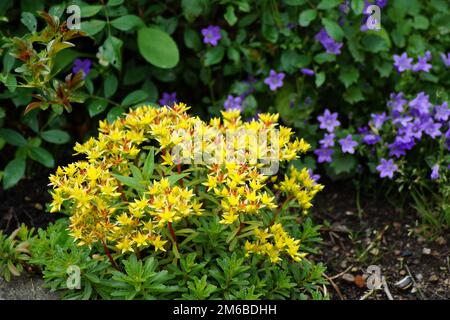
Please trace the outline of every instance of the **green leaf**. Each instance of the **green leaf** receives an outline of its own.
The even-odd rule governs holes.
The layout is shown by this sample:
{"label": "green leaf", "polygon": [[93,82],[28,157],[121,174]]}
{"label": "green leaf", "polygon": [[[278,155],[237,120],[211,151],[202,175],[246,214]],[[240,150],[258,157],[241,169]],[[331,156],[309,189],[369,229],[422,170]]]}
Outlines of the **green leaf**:
{"label": "green leaf", "polygon": [[344,35],[344,33],[342,29],[336,22],[331,20],[327,18],[322,18],[322,23],[324,26],[327,32],[331,37],[337,41],[342,41],[342,39]]}
{"label": "green leaf", "polygon": [[107,100],[101,99],[94,99],[87,106],[90,117],[93,117],[103,112],[106,108],[108,104]]}
{"label": "green leaf", "polygon": [[429,21],[426,16],[420,15],[418,15],[414,17],[414,21],[413,26],[415,29],[419,29],[424,30],[428,29],[429,25]]}
{"label": "green leaf", "polygon": [[81,30],[85,32],[88,36],[93,36],[103,30],[106,25],[106,21],[95,19],[91,19],[93,20],[86,21],[82,21],[81,24]]}
{"label": "green leaf", "polygon": [[209,66],[214,65],[222,61],[225,52],[224,47],[220,46],[215,46],[217,47],[209,48],[205,55],[204,66]]}
{"label": "green leaf", "polygon": [[139,191],[143,191],[145,189],[143,185],[136,179],[132,177],[123,176],[118,174],[113,174],[113,176],[123,184],[132,188]]}
{"label": "green leaf", "polygon": [[366,51],[370,51],[371,52],[376,53],[384,51],[389,51],[389,44],[384,37],[374,34],[368,34],[363,37],[362,42],[363,47]]}
{"label": "green leaf", "polygon": [[120,5],[124,3],[124,0],[108,0],[107,5],[108,6],[116,6]]}
{"label": "green leaf", "polygon": [[4,53],[3,60],[3,72],[6,74],[8,74],[12,69],[14,67],[15,61],[16,60],[14,56],[9,53],[11,52],[7,51]]}
{"label": "green leaf", "polygon": [[318,72],[317,74],[316,72],[315,83],[316,87],[320,87],[325,81],[326,77],[326,74],[323,72]]}
{"label": "green leaf", "polygon": [[36,31],[37,27],[37,20],[35,16],[32,13],[28,12],[22,12],[20,21],[24,24],[31,33],[33,33]]}
{"label": "green leaf", "polygon": [[293,6],[297,6],[301,5],[305,3],[305,0],[284,0],[284,2],[288,5]]}
{"label": "green leaf", "polygon": [[102,5],[83,5],[85,6],[81,6],[81,18],[86,18],[91,17],[95,15],[102,9]]}
{"label": "green leaf", "polygon": [[24,137],[20,133],[16,131],[11,129],[1,128],[0,131],[0,136],[9,144],[20,147],[27,145],[27,142]]}
{"label": "green leaf", "polygon": [[33,146],[28,149],[28,154],[30,158],[36,161],[49,168],[53,168],[55,164],[55,162],[53,156],[45,149],[41,147]]}
{"label": "green leaf", "polygon": [[111,108],[107,115],[107,119],[109,123],[113,123],[116,119],[123,115],[126,111],[125,108],[118,106]]}
{"label": "green leaf", "polygon": [[118,87],[118,82],[117,78],[113,73],[109,73],[106,78],[104,84],[104,90],[105,98],[109,98],[113,96],[116,92]]}
{"label": "green leaf", "polygon": [[341,3],[342,3],[342,0],[321,0],[317,7],[318,9],[325,10],[331,9],[337,6]]}
{"label": "green leaf", "polygon": [[203,11],[206,4],[206,2],[202,0],[182,0],[181,4],[184,17],[185,17],[188,22],[192,22],[198,17],[202,14]]}
{"label": "green leaf", "polygon": [[152,177],[154,169],[154,148],[150,149],[144,164],[143,171],[144,178],[145,180],[149,180]]}
{"label": "green leaf", "polygon": [[127,106],[134,105],[140,102],[142,102],[148,98],[148,93],[142,90],[135,90],[127,95],[123,100],[121,104],[123,106]]}
{"label": "green leaf", "polygon": [[350,103],[353,104],[360,101],[364,100],[364,97],[359,87],[355,86],[353,86],[346,90],[346,91],[344,94],[344,99]]}
{"label": "green leaf", "polygon": [[233,26],[237,21],[238,20],[235,14],[235,11],[233,6],[229,5],[228,7],[227,5],[226,13],[225,11],[224,17],[227,22],[230,26]]}
{"label": "green leaf", "polygon": [[144,58],[145,60],[154,65],[161,68],[173,68],[179,63],[179,51],[177,45],[170,35],[160,29],[154,28],[143,28],[138,31],[138,48],[140,53]]}
{"label": "green leaf", "polygon": [[25,172],[26,162],[24,158],[18,158],[9,162],[6,166],[4,170],[3,177],[3,187],[5,190],[10,188],[12,187],[24,176]]}
{"label": "green leaf", "polygon": [[355,168],[357,163],[354,156],[352,156],[348,154],[338,154],[333,156],[333,160],[331,164],[330,165],[334,170],[337,175],[341,174],[342,173],[351,173],[354,168]]}
{"label": "green leaf", "polygon": [[67,132],[61,130],[55,129],[51,129],[53,130],[49,130],[41,132],[40,135],[42,139],[48,142],[56,144],[63,144],[69,142],[71,137],[70,136]]}
{"label": "green leaf", "polygon": [[300,26],[305,27],[309,25],[317,16],[317,11],[313,9],[309,9],[300,13],[298,21],[300,25]]}
{"label": "green leaf", "polygon": [[6,115],[6,114],[3,108],[0,107],[0,119],[4,118]]}
{"label": "green leaf", "polygon": [[201,39],[198,33],[199,32],[197,32],[190,28],[186,28],[184,32],[184,40],[186,47],[187,47],[196,51],[199,51],[201,48]]}
{"label": "green leaf", "polygon": [[361,15],[364,8],[364,0],[351,0],[351,8],[354,12],[357,15]]}
{"label": "green leaf", "polygon": [[170,185],[174,185],[176,182],[185,177],[189,175],[189,173],[181,173],[179,174],[174,174],[168,177],[167,178],[170,184]]}
{"label": "green leaf", "polygon": [[339,78],[346,88],[350,87],[349,86],[357,81],[359,77],[359,70],[352,66],[344,65],[345,66],[340,69],[340,73]]}
{"label": "green leaf", "polygon": [[135,15],[125,15],[111,21],[111,25],[115,28],[122,31],[127,31],[131,30],[135,28],[139,28],[145,26],[145,25],[141,18]]}

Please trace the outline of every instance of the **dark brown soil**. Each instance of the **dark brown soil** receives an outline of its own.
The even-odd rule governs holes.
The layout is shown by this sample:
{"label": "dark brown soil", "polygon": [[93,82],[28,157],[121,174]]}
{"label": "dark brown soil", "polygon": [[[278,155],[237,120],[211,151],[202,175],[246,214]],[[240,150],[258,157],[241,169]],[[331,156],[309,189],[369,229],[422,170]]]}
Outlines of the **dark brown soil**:
{"label": "dark brown soil", "polygon": [[40,173],[29,178],[23,179],[14,187],[8,190],[3,190],[0,186],[0,230],[4,230],[6,233],[10,233],[22,223],[28,226],[37,228],[44,227],[50,222],[55,220],[62,215],[58,214],[51,214],[46,212],[46,205],[50,200],[50,195],[48,192],[48,177],[50,172],[42,169]]}
{"label": "dark brown soil", "polygon": [[[331,278],[334,285],[329,287],[331,299],[389,299],[384,289],[374,290],[371,294],[364,280],[368,275],[367,268],[372,265],[379,266],[393,299],[450,299],[450,256],[448,231],[440,236],[431,236],[420,229],[419,219],[413,211],[401,214],[398,210],[394,209],[381,199],[377,201],[366,201],[361,204],[362,213],[359,217],[355,202],[355,189],[337,184],[332,185],[327,184],[326,190],[315,200],[316,208],[313,214],[316,222],[324,225],[322,229],[322,234],[324,241],[320,254],[316,259],[324,262],[327,266],[327,276]],[[408,288],[400,289],[394,284],[408,276],[414,279]]]}

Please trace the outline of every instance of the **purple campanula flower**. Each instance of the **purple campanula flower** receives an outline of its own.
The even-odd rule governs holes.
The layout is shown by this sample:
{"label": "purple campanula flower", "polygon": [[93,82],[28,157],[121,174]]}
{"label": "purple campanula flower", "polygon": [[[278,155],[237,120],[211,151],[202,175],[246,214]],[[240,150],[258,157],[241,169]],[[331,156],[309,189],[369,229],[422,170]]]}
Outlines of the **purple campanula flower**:
{"label": "purple campanula flower", "polygon": [[314,182],[316,182],[320,179],[320,175],[318,174],[314,174],[312,170],[310,169],[308,169],[308,172],[311,178]]}
{"label": "purple campanula flower", "polygon": [[407,151],[413,148],[415,144],[414,139],[414,138],[407,136],[397,136],[394,142],[393,143],[388,145],[389,151],[389,156],[394,156],[397,158],[406,155],[406,151]]}
{"label": "purple campanula flower", "polygon": [[224,104],[225,111],[238,110],[242,111],[243,107],[242,106],[242,101],[241,97],[233,97],[232,95],[228,95],[227,99]]}
{"label": "purple campanula flower", "polygon": [[420,119],[415,119],[412,123],[410,122],[408,123],[404,126],[399,129],[399,134],[408,137],[412,137],[412,138],[420,140],[422,136],[423,127]]}
{"label": "purple campanula flower", "polygon": [[385,112],[381,113],[383,114],[371,114],[372,119],[374,127],[377,129],[380,129],[384,123],[388,118]]}
{"label": "purple campanula flower", "polygon": [[425,92],[420,92],[413,100],[409,102],[409,105],[411,109],[411,114],[417,116],[429,114],[430,110],[431,104],[429,101],[429,96],[424,93]]}
{"label": "purple campanula flower", "polygon": [[430,176],[432,180],[436,180],[439,179],[439,164],[435,164],[432,168],[432,171]]}
{"label": "purple campanula flower", "polygon": [[[432,66],[432,65],[428,63],[428,59],[426,55],[423,57],[418,56],[418,62],[412,67],[412,71],[417,72],[421,71],[425,72],[429,72],[431,70]],[[427,52],[429,52],[428,50]],[[430,54],[429,55],[430,57]]]}
{"label": "purple campanula flower", "polygon": [[162,106],[167,106],[171,107],[172,106],[177,102],[178,102],[176,94],[176,92],[169,93],[165,92],[163,92],[162,97],[159,101],[159,104]]}
{"label": "purple campanula flower", "polygon": [[335,127],[341,126],[339,120],[337,120],[338,115],[337,112],[333,113],[330,113],[329,109],[325,109],[325,111],[323,115],[317,117],[317,118],[320,123],[320,129],[325,129],[329,132],[333,132]]}
{"label": "purple campanula flower", "polygon": [[334,147],[335,143],[334,141],[335,135],[334,133],[326,133],[323,139],[319,141],[320,145],[324,148],[327,148]]}
{"label": "purple campanula flower", "polygon": [[73,64],[72,73],[75,74],[81,71],[82,71],[83,75],[83,80],[90,72],[92,63],[90,59],[77,59],[79,58],[75,59]]}
{"label": "purple campanula flower", "polygon": [[363,134],[362,142],[368,145],[373,145],[377,143],[377,142],[381,140],[380,136],[377,135],[373,133],[365,133],[367,134]]}
{"label": "purple campanula flower", "polygon": [[398,92],[400,93],[391,93],[390,95],[390,99],[387,104],[388,107],[390,107],[394,114],[394,116],[397,116],[404,111],[404,110],[403,106],[408,102],[404,97],[404,93],[402,92]]}
{"label": "purple campanula flower", "polygon": [[268,85],[271,91],[275,91],[279,88],[283,86],[283,80],[285,76],[285,74],[283,73],[277,73],[275,70],[271,69],[270,72],[269,76],[264,80],[264,83]]}
{"label": "purple campanula flower", "polygon": [[443,105],[436,105],[434,108],[435,114],[434,116],[435,120],[440,121],[447,121],[450,117],[450,107],[449,109],[448,104],[446,101],[441,104]]}
{"label": "purple campanula flower", "polygon": [[376,0],[375,3],[378,7],[383,8],[387,5],[388,1],[389,0]]}
{"label": "purple campanula flower", "polygon": [[393,123],[402,127],[406,126],[407,124],[413,120],[413,117],[409,116],[399,116],[393,120]]}
{"label": "purple campanula flower", "polygon": [[429,120],[423,123],[422,126],[423,131],[428,135],[433,138],[433,139],[442,134],[439,129],[443,126],[439,123],[433,123],[435,122],[431,119],[429,119]]}
{"label": "purple campanula flower", "polygon": [[217,46],[218,42],[221,38],[220,27],[212,25],[211,25],[206,28],[202,29],[201,32],[203,36],[203,41],[205,44],[209,44],[213,46]]}
{"label": "purple campanula flower", "polygon": [[393,55],[394,63],[395,68],[396,66],[397,71],[401,73],[412,68],[412,64],[413,58],[410,58],[408,57],[406,52],[404,52],[401,56],[395,55]]}
{"label": "purple campanula flower", "polygon": [[382,158],[380,163],[376,168],[380,173],[380,177],[382,178],[387,177],[391,179],[393,178],[393,174],[398,170],[398,166],[396,165],[392,159],[387,160],[383,158]]}
{"label": "purple campanula flower", "polygon": [[340,50],[343,45],[343,43],[336,42],[333,38],[330,37],[324,27],[316,34],[315,39],[317,41],[319,41],[326,50],[327,53],[335,55],[339,55],[341,52]]}
{"label": "purple campanula flower", "polygon": [[322,163],[324,162],[328,163],[332,162],[332,157],[331,157],[334,152],[334,150],[333,149],[325,148],[319,148],[321,149],[317,149],[313,152],[317,155],[318,159],[318,163]]}
{"label": "purple campanula flower", "polygon": [[301,71],[304,74],[308,76],[313,76],[315,74],[314,70],[306,68],[302,68]]}
{"label": "purple campanula flower", "polygon": [[348,14],[348,13],[350,9],[350,2],[349,0],[345,0],[342,4],[339,5],[339,8],[340,12],[345,13],[343,14]]}
{"label": "purple campanula flower", "polygon": [[342,152],[345,153],[354,154],[355,150],[354,148],[358,145],[358,143],[352,139],[352,135],[350,134],[349,134],[344,138],[339,140],[339,144],[340,142]]}
{"label": "purple campanula flower", "polygon": [[441,58],[444,64],[447,68],[450,67],[450,51],[449,54],[448,52],[446,56],[445,53],[440,53]]}

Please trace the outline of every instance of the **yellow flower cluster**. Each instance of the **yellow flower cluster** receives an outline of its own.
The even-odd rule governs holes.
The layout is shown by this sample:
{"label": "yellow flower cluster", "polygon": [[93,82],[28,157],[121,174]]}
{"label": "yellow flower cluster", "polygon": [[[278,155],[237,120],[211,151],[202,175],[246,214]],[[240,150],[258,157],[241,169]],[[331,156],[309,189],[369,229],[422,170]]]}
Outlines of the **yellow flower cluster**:
{"label": "yellow flower cluster", "polygon": [[264,230],[258,229],[254,229],[255,237],[257,238],[255,243],[250,243],[248,240],[245,244],[246,255],[255,254],[263,255],[268,257],[272,263],[277,263],[282,260],[280,257],[283,253],[286,254],[295,261],[300,261],[307,254],[298,252],[300,245],[300,240],[296,240],[288,235],[280,223],[277,223]]}
{"label": "yellow flower cluster", "polygon": [[[98,242],[114,245],[119,252],[131,252],[151,246],[156,250],[165,251],[165,243],[176,238],[171,225],[190,217],[204,214],[206,210],[209,215],[220,214],[222,224],[232,224],[238,221],[243,222],[246,216],[254,216],[264,211],[271,211],[277,208],[276,197],[270,190],[271,184],[287,195],[293,195],[305,210],[311,206],[311,200],[322,187],[314,182],[306,171],[292,170],[279,185],[275,185],[277,176],[270,179],[260,171],[270,162],[282,163],[295,159],[311,147],[302,138],[291,141],[293,134],[291,129],[278,125],[278,114],[260,114],[258,118],[249,122],[243,122],[238,111],[222,112],[222,118],[213,118],[207,123],[187,114],[188,107],[181,102],[171,107],[158,108],[143,106],[132,109],[123,117],[112,123],[101,121],[98,136],[74,147],[76,153],[85,155],[86,159],[58,168],[55,174],[50,177],[53,201],[51,205],[51,212],[63,211],[69,213],[71,234],[81,244],[91,245]],[[269,242],[260,241],[249,250],[267,255],[275,262],[281,251],[285,251],[294,259],[299,259],[298,242],[288,237],[281,227],[273,225],[267,239],[272,238],[275,242],[272,249]],[[159,150],[154,161],[157,167],[151,181],[140,178],[139,189],[125,183],[123,178],[135,181],[137,171],[141,170],[149,146],[158,146]],[[171,150],[181,145],[186,147],[181,153],[183,162],[187,159],[191,165],[183,171],[179,159],[174,159]],[[182,180],[171,184],[170,177],[176,165],[178,173],[183,173],[187,187],[183,187]],[[198,189],[203,194],[202,199],[208,199],[208,210],[204,209],[197,193]],[[254,136],[263,138],[264,144],[254,144]],[[213,161],[205,159],[204,153],[212,155]],[[168,238],[167,228],[171,231],[172,239]],[[231,142],[223,137],[232,136]],[[266,159],[262,163],[254,159]],[[256,135],[245,135],[251,131]],[[198,153],[202,161],[198,161]]]}
{"label": "yellow flower cluster", "polygon": [[312,179],[307,169],[305,168],[298,170],[292,166],[288,175],[285,175],[284,180],[279,183],[276,187],[285,195],[289,197],[293,197],[297,201],[301,208],[303,208],[305,213],[312,205],[311,201],[319,191],[323,190],[324,186],[317,183]]}

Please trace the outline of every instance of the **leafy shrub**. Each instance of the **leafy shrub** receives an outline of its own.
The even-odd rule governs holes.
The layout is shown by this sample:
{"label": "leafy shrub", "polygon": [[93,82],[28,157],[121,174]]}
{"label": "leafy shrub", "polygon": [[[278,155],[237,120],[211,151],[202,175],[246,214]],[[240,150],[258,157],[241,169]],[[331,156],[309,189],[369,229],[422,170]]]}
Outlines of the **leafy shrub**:
{"label": "leafy shrub", "polygon": [[29,252],[29,244],[28,239],[32,231],[30,231],[22,224],[21,226],[8,236],[4,234],[0,230],[0,274],[6,281],[10,281],[12,276],[19,276],[23,271],[26,264],[30,257]]}

